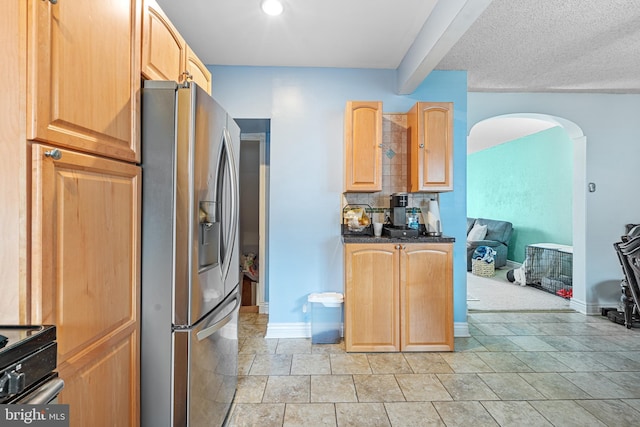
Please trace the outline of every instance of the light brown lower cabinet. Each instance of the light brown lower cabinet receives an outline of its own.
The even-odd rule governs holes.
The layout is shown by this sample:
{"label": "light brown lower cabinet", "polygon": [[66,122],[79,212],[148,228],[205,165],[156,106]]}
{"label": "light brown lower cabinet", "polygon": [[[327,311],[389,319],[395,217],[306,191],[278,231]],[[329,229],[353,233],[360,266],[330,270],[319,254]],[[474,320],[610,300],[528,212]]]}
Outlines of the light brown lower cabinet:
{"label": "light brown lower cabinet", "polygon": [[141,168],[133,164],[38,144],[32,144],[32,172],[31,319],[33,324],[53,324],[57,326],[58,357],[58,373],[66,383],[58,402],[70,405],[70,426],[135,426],[139,424],[139,384],[140,228]]}
{"label": "light brown lower cabinet", "polygon": [[407,244],[390,243],[386,244],[345,244],[345,308],[344,329],[346,352],[436,351],[454,351],[453,329],[453,282],[452,265],[453,243],[411,243]]}

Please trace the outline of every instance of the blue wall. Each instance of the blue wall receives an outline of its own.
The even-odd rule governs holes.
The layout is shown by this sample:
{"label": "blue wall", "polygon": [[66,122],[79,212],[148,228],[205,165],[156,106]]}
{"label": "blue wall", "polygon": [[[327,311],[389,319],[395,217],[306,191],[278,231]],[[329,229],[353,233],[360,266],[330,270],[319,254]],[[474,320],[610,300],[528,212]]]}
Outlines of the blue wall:
{"label": "blue wall", "polygon": [[417,100],[454,102],[454,192],[443,194],[440,198],[444,232],[455,237],[454,268],[455,321],[466,322],[466,263],[465,251],[466,211],[466,71],[433,71],[413,95],[403,96],[395,94],[396,72],[392,70],[209,66],[213,76],[212,94],[236,118],[271,118],[271,147],[269,213],[269,322],[275,324],[306,322],[302,308],[310,292],[343,291],[343,252],[339,228],[343,177],[343,117],[346,100],[382,100],[384,112],[406,112]]}
{"label": "blue wall", "polygon": [[494,146],[468,155],[467,180],[468,216],[510,221],[513,225],[514,231],[509,246],[508,259],[520,263],[524,262],[526,246],[533,243],[552,243],[572,245],[573,144],[563,127],[555,127],[521,138]]}

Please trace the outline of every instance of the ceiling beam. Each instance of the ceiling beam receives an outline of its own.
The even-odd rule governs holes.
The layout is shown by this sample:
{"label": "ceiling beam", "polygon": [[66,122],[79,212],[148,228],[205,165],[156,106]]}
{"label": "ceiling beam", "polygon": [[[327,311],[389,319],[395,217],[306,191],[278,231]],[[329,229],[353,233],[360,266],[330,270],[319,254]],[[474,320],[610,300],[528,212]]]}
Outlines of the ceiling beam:
{"label": "ceiling beam", "polygon": [[398,94],[406,95],[412,93],[423,81],[493,0],[439,0],[410,48],[397,69],[397,90]]}

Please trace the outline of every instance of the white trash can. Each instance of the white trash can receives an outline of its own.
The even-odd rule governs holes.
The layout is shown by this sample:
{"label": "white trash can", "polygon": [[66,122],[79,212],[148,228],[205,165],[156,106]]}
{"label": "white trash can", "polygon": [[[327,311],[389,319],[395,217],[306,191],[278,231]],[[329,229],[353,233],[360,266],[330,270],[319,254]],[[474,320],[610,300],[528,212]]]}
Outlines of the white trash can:
{"label": "white trash can", "polygon": [[320,344],[339,343],[342,317],[343,294],[334,292],[328,292],[324,293],[315,293],[309,294],[308,299],[311,311],[311,332],[312,344]]}

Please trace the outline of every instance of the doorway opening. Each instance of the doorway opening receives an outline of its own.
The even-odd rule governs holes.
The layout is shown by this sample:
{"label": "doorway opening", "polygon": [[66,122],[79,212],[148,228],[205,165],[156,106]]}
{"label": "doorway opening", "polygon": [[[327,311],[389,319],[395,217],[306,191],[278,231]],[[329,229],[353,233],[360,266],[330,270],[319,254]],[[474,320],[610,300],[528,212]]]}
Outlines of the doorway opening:
{"label": "doorway opening", "polygon": [[[569,308],[586,314],[586,285],[585,274],[586,244],[585,240],[586,224],[586,195],[584,190],[586,186],[586,138],[578,125],[560,117],[534,113],[516,113],[492,117],[474,124],[471,128],[468,137],[468,154],[510,141],[519,139],[553,127],[561,127],[572,142],[572,151],[568,156],[572,156],[573,172],[570,178],[572,205],[570,214],[572,229],[571,233],[573,250],[572,273],[573,295],[569,302]],[[508,263],[507,269],[519,266],[518,264]],[[513,221],[514,230],[518,227],[517,222]],[[469,300],[468,307],[472,306],[474,302]],[[473,196],[467,193],[468,200]],[[545,305],[541,305],[540,309],[544,309]],[[506,220],[510,218],[496,218]]]}
{"label": "doorway opening", "polygon": [[241,129],[239,180],[240,188],[240,216],[239,220],[240,246],[243,291],[241,311],[249,312],[268,313],[268,297],[269,281],[268,262],[269,258],[268,249],[269,175],[270,119],[235,119]]}

